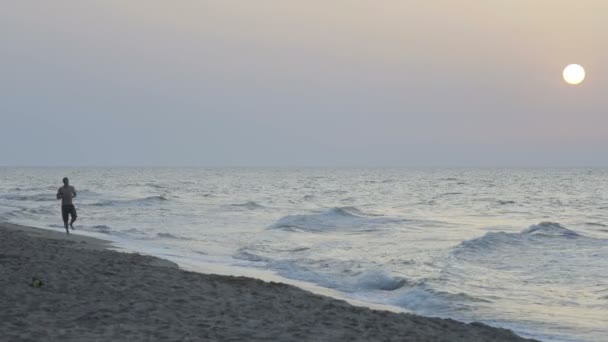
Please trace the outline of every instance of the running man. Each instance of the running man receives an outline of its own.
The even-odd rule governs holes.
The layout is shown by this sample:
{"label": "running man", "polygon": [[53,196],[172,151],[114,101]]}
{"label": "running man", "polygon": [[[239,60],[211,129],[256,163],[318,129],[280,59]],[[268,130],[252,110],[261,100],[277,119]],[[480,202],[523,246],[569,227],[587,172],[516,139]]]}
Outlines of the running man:
{"label": "running man", "polygon": [[62,215],[66,232],[69,235],[68,223],[68,219],[71,214],[71,220],[69,223],[70,228],[73,230],[73,224],[77,218],[77,213],[72,200],[77,196],[76,191],[74,187],[69,185],[69,181],[66,176],[63,180],[64,186],[59,188],[57,194],[57,200],[62,199]]}

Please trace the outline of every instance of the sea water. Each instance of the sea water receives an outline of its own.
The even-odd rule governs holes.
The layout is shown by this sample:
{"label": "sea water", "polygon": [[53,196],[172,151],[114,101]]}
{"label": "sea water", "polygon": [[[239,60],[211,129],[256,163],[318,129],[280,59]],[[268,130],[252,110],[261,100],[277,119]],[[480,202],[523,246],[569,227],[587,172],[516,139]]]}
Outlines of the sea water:
{"label": "sea water", "polygon": [[204,264],[243,270],[269,272],[280,278],[321,287],[362,303],[389,305],[423,315],[451,318],[468,322],[477,321],[514,330],[518,334],[547,341],[608,341],[608,169],[304,169],[102,168],[4,168],[0,170],[0,221],[63,231],[59,202],[54,198],[63,177],[68,176],[79,193],[75,201],[78,212],[77,232],[104,237],[130,249],[163,257],[185,265]]}

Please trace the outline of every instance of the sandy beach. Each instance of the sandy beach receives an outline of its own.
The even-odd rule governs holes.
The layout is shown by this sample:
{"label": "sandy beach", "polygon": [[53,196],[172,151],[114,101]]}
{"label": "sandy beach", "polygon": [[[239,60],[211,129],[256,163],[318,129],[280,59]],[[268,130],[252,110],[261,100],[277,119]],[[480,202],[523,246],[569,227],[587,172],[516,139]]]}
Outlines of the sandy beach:
{"label": "sandy beach", "polygon": [[[0,339],[6,341],[284,341],[528,341],[507,330],[494,328],[479,323],[467,324],[456,321],[375,310],[353,306],[343,301],[314,294],[293,286],[247,278],[194,273],[181,270],[173,263],[149,256],[111,251],[105,241],[82,236],[7,224],[0,224],[0,305]],[[33,276],[44,282],[40,287],[32,286]]]}

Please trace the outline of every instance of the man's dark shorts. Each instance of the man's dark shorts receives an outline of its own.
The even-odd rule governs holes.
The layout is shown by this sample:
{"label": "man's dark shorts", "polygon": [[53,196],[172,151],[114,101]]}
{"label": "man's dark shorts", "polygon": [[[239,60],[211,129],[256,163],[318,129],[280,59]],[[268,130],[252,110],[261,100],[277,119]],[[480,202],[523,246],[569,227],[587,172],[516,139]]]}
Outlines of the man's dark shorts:
{"label": "man's dark shorts", "polygon": [[77,214],[74,205],[62,205],[62,216],[64,221],[68,221],[69,215],[71,215],[72,219],[73,219],[77,218]]}

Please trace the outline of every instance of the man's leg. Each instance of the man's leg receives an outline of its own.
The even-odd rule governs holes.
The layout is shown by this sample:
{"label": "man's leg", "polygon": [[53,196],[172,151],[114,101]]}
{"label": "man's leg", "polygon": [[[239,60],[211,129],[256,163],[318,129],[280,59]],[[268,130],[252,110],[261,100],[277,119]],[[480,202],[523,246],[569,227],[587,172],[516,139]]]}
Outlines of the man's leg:
{"label": "man's leg", "polygon": [[71,211],[71,220],[70,224],[69,224],[72,230],[74,230],[73,224],[77,219],[77,215],[76,210],[74,206],[72,206]]}
{"label": "man's leg", "polygon": [[68,223],[68,218],[69,212],[67,207],[66,206],[62,206],[62,217],[64,222],[64,226],[66,230],[66,233],[69,234]]}

